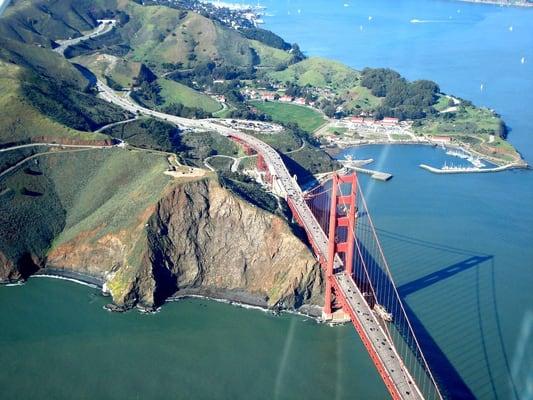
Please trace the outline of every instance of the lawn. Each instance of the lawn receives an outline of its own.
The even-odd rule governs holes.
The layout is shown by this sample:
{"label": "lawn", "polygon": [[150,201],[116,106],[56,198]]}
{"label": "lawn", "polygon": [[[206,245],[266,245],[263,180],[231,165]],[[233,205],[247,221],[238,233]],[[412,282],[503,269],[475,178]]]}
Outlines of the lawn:
{"label": "lawn", "polygon": [[165,105],[168,105],[172,103],[179,103],[191,108],[199,108],[210,113],[216,112],[222,109],[222,107],[217,101],[206,95],[184,85],[174,81],[166,79],[159,79],[158,82],[161,87],[161,95],[165,101]]}
{"label": "lawn", "polygon": [[250,103],[260,111],[271,116],[273,120],[282,123],[295,123],[302,129],[308,132],[312,133],[320,127],[326,122],[325,118],[318,112],[308,107],[297,105],[278,102],[265,102],[255,101]]}

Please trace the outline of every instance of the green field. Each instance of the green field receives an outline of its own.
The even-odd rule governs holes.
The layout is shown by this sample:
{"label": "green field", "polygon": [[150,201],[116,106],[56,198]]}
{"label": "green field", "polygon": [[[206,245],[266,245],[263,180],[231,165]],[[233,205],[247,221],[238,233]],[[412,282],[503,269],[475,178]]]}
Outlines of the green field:
{"label": "green field", "polygon": [[256,101],[249,103],[260,111],[271,116],[273,120],[282,123],[295,123],[302,129],[308,132],[312,133],[324,124],[326,121],[322,114],[308,107],[298,105],[275,102],[267,102]]}
{"label": "green field", "polygon": [[168,105],[174,103],[179,103],[191,108],[199,108],[209,113],[220,111],[223,107],[217,101],[206,95],[190,88],[189,87],[174,81],[166,79],[160,79],[156,82],[161,86],[161,95],[164,100],[164,105]]}
{"label": "green field", "polygon": [[315,57],[313,57],[292,65],[282,71],[268,73],[270,78],[280,82],[289,82],[304,86],[308,85],[319,88],[346,89],[357,86],[359,74],[358,72],[338,62]]}

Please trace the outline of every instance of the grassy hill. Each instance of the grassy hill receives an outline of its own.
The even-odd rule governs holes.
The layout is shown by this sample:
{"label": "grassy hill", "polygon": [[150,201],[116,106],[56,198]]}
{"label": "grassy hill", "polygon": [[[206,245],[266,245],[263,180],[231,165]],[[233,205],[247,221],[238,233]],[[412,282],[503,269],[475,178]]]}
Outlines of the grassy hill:
{"label": "grassy hill", "polygon": [[71,59],[72,62],[80,64],[84,66],[94,73],[98,78],[104,81],[109,80],[124,88],[130,87],[135,84],[141,71],[142,63],[123,59],[110,54],[100,54],[96,55],[84,55],[75,57]]}
{"label": "grassy hill", "polygon": [[255,51],[259,59],[259,63],[260,67],[265,68],[272,68],[277,69],[282,67],[288,65],[291,60],[292,56],[286,51],[280,50],[280,49],[268,46],[256,40],[250,40],[249,43],[250,47]]}
{"label": "grassy hill", "polygon": [[0,88],[3,92],[0,101],[4,116],[0,120],[0,143],[15,143],[28,141],[37,138],[41,141],[45,138],[50,141],[59,140],[64,142],[104,140],[108,138],[90,131],[106,124],[126,118],[127,114],[117,107],[96,98],[90,91],[90,81],[74,66],[62,57],[48,49],[0,37]]}
{"label": "grassy hill", "polygon": [[75,55],[91,53],[104,49],[109,53],[117,53],[131,61],[146,63],[157,72],[166,71],[169,65],[177,65],[181,68],[186,69],[210,62],[220,65],[242,68],[248,68],[254,65],[265,67],[277,67],[288,64],[292,57],[290,52],[269,46],[259,41],[247,38],[239,32],[201,15],[193,12],[160,6],[142,6],[132,1],[121,1],[112,12],[127,16],[114,32],[101,38],[79,45],[71,53]]}
{"label": "grassy hill", "polygon": [[169,177],[163,174],[167,164],[165,156],[141,152],[114,149],[110,150],[89,150],[66,153],[50,153],[38,158],[38,163],[34,163],[10,176],[0,180],[0,226],[0,251],[11,261],[27,264],[30,253],[35,260],[44,258],[50,249],[75,237],[82,232],[90,230],[95,240],[109,233],[117,233],[138,223],[137,219],[141,211],[157,200],[169,181]]}
{"label": "grassy hill", "polygon": [[219,64],[247,67],[254,64],[255,57],[248,40],[234,30],[222,26],[214,21],[195,13],[155,6],[145,7],[129,2],[125,8],[131,19],[121,30],[122,38],[129,38],[129,44],[133,50],[131,56],[133,60],[146,62],[153,65],[160,65],[164,63],[181,63],[185,69],[211,60]]}
{"label": "grassy hill", "polygon": [[29,102],[23,92],[23,78],[24,70],[20,67],[15,65],[0,61],[0,92],[3,94],[0,97],[0,108],[2,111],[2,118],[0,118],[0,144],[5,143],[17,143],[27,141],[39,137],[55,138],[65,140],[77,140],[90,141],[107,139],[106,135],[76,130],[56,121],[52,118],[42,113]]}
{"label": "grassy hill", "polygon": [[10,64],[15,64],[27,70],[55,81],[62,84],[68,85],[80,90],[84,90],[88,87],[89,83],[88,79],[81,74],[72,64],[59,55],[47,49],[13,40],[5,38],[0,38],[0,59]]}
{"label": "grassy hill", "polygon": [[326,122],[323,115],[313,109],[304,106],[271,101],[267,102],[259,101],[254,101],[249,103],[262,112],[272,117],[272,120],[283,123],[295,123],[302,129],[310,133],[314,132],[316,130]]}
{"label": "grassy hill", "polygon": [[96,25],[96,19],[105,15],[105,10],[113,9],[116,5],[115,0],[90,0],[62,1],[54,0],[50,1],[42,0],[13,0],[11,5],[6,9],[0,21],[0,37],[18,40],[28,43],[38,43],[50,47],[51,40],[79,36],[80,32],[90,30]]}
{"label": "grassy hill", "polygon": [[212,113],[221,110],[222,106],[217,101],[202,93],[192,89],[185,85],[168,79],[158,79],[157,82],[161,88],[160,94],[164,100],[164,104],[167,105],[174,103],[180,103],[187,107],[199,108],[209,113]]}
{"label": "grassy hill", "polygon": [[359,77],[359,73],[343,64],[333,61],[316,57],[313,57],[294,64],[282,71],[269,72],[268,76],[272,79],[283,83],[288,82],[303,86],[309,85],[318,88],[349,89],[358,85]]}

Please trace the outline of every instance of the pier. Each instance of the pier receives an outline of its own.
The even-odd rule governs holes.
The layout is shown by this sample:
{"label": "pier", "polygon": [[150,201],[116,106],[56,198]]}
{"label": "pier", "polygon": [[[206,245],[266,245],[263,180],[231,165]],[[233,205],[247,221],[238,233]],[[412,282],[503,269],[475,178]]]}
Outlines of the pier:
{"label": "pier", "polygon": [[430,172],[437,174],[453,174],[476,173],[480,173],[499,172],[512,169],[527,169],[530,167],[526,164],[517,164],[514,163],[505,165],[492,168],[463,167],[451,168],[444,169],[440,168],[436,168],[425,164],[420,164],[419,166],[424,169]]}
{"label": "pier", "polygon": [[390,180],[393,176],[392,174],[384,172],[373,170],[368,169],[360,167],[352,166],[345,166],[345,168],[348,168],[354,171],[366,174],[371,176],[372,179],[374,179],[382,181],[386,181]]}

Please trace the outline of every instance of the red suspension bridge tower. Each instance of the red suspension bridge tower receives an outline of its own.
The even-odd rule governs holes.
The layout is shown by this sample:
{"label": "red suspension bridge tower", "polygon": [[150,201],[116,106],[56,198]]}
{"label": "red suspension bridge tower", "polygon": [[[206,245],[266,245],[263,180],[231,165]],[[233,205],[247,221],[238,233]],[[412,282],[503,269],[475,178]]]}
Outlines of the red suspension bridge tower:
{"label": "red suspension bridge tower", "polygon": [[[345,176],[341,176],[334,174],[332,180],[331,198],[328,239],[328,255],[327,264],[325,269],[326,275],[326,285],[325,300],[323,314],[326,319],[332,319],[333,281],[335,258],[340,256],[347,274],[352,275],[355,236],[357,188],[357,176],[354,174]],[[347,195],[342,192],[344,184],[349,184],[349,189]]]}

